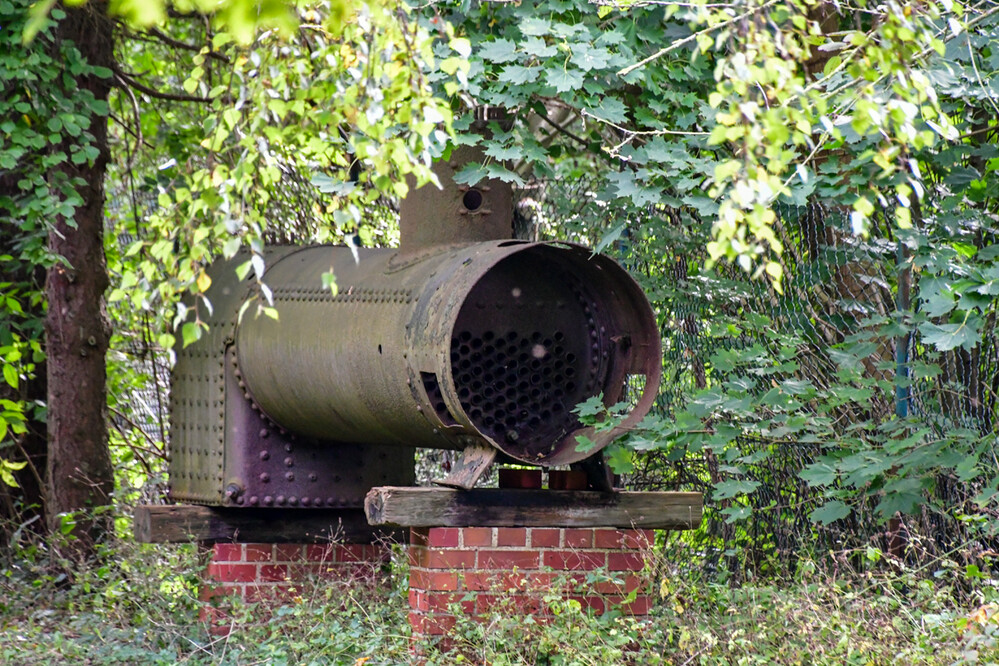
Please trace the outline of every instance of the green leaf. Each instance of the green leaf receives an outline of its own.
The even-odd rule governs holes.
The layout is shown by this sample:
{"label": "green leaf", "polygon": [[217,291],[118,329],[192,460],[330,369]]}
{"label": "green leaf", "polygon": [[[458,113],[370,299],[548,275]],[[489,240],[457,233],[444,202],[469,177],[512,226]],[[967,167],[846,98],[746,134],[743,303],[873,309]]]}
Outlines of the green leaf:
{"label": "green leaf", "polygon": [[505,67],[498,77],[499,81],[517,86],[524,85],[537,80],[541,69],[538,67],[527,67],[519,65],[510,65]]}
{"label": "green leaf", "polygon": [[622,446],[617,445],[613,445],[605,449],[607,463],[615,474],[625,474],[633,472],[635,468],[633,463],[631,451]]}
{"label": "green leaf", "polygon": [[628,226],[627,222],[621,224],[603,236],[599,244],[594,248],[593,253],[598,255],[610,245],[617,240]]}
{"label": "green leaf", "polygon": [[725,523],[729,525],[748,518],[752,515],[752,507],[740,505],[736,506],[728,507],[718,512],[722,515],[726,516]]}
{"label": "green leaf", "polygon": [[757,489],[761,484],[757,481],[745,479],[746,480],[732,480],[720,482],[715,484],[712,496],[714,500],[718,500],[729,499],[734,497],[751,493]]}
{"label": "green leaf", "polygon": [[514,61],[517,59],[516,45],[513,41],[505,39],[499,39],[487,42],[479,48],[478,53],[484,60],[488,60],[497,63],[504,63]]}
{"label": "green leaf", "polygon": [[576,440],[577,444],[576,449],[577,452],[586,453],[592,450],[596,447],[596,443],[584,435],[577,435]]}
{"label": "green leaf", "polygon": [[186,347],[200,339],[201,335],[201,328],[194,322],[187,322],[183,324],[181,331],[183,346]]}
{"label": "green leaf", "polygon": [[812,463],[799,472],[799,477],[807,482],[812,486],[829,486],[835,483],[838,476],[836,468],[826,463]]}
{"label": "green leaf", "polygon": [[595,69],[601,69],[606,68],[611,58],[611,54],[607,49],[598,47],[594,48],[584,42],[572,45],[572,54],[569,60],[584,72],[588,72]]}
{"label": "green leaf", "polygon": [[838,500],[833,500],[812,511],[809,515],[810,519],[814,522],[822,524],[824,526],[847,517],[851,512],[850,507],[844,503]]}
{"label": "green leaf", "polygon": [[572,412],[578,415],[583,419],[592,418],[605,413],[606,409],[603,403],[603,393],[590,397],[585,401],[577,405],[573,408]]}
{"label": "green leaf", "polygon": [[557,92],[563,93],[579,89],[583,83],[583,75],[579,70],[571,69],[555,68],[546,71],[546,79],[549,85],[554,86]]}
{"label": "green leaf", "polygon": [[937,325],[929,323],[924,323],[919,326],[919,330],[922,335],[922,339],[925,344],[932,345],[941,351],[949,351],[959,347],[970,349],[974,348],[981,340],[980,326],[982,321],[978,316],[972,315],[961,323]]}
{"label": "green leaf", "polygon": [[546,59],[554,56],[557,52],[557,46],[546,44],[545,40],[538,37],[529,37],[521,43],[521,49],[526,55],[542,59]]}
{"label": "green leaf", "polygon": [[18,389],[19,383],[19,379],[17,371],[13,365],[5,363],[3,366],[3,375],[7,384],[14,389]]}
{"label": "green leaf", "polygon": [[332,296],[336,297],[338,293],[338,287],[335,274],[332,271],[321,273],[321,279],[323,288],[329,290]]}
{"label": "green leaf", "polygon": [[507,147],[492,144],[487,147],[484,152],[488,156],[501,161],[518,160],[524,157],[524,151],[522,147],[515,145]]}
{"label": "green leaf", "polygon": [[605,96],[600,100],[600,104],[591,111],[592,114],[601,119],[617,124],[622,124],[628,121],[627,110],[623,102],[615,97]]}
{"label": "green leaf", "polygon": [[548,34],[551,29],[551,22],[545,19],[537,17],[529,17],[521,21],[519,25],[522,34],[526,36],[540,36]]}

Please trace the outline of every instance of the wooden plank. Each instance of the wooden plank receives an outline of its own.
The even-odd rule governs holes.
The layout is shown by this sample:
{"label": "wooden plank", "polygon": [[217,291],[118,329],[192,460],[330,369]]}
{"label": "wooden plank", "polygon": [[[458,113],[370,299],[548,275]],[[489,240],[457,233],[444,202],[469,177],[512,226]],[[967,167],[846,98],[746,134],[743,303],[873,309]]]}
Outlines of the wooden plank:
{"label": "wooden plank", "polygon": [[135,508],[133,525],[136,540],[141,543],[175,543],[197,541],[208,543],[230,541],[276,543],[320,543],[334,540],[345,543],[368,543],[384,538],[405,539],[405,532],[370,527],[361,509],[249,509],[213,507],[193,505],[140,505]]}
{"label": "wooden plank", "polygon": [[436,484],[441,486],[468,490],[473,488],[479,479],[497,457],[497,449],[485,443],[477,443],[466,447],[446,478],[440,481],[435,481]]}
{"label": "wooden plank", "polygon": [[691,529],[701,523],[702,497],[700,493],[680,492],[617,492],[487,489],[463,491],[445,488],[377,487],[368,492],[365,502],[365,512],[371,525],[422,527],[508,526],[513,527],[603,527],[670,529]]}

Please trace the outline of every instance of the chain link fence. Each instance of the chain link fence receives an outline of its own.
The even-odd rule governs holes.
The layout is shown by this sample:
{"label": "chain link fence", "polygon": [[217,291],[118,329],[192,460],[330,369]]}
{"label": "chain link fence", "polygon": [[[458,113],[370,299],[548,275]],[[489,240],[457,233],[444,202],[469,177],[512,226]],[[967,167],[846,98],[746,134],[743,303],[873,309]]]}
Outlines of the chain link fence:
{"label": "chain link fence", "polygon": [[[867,236],[854,233],[847,209],[812,205],[778,207],[777,235],[784,245],[782,294],[766,279],[754,279],[733,265],[706,266],[709,228],[689,211],[658,208],[648,210],[644,219],[630,220],[631,238],[626,232],[609,247],[644,281],[662,324],[664,377],[657,407],[658,415],[668,419],[687,404],[695,393],[716,387],[726,378],[711,366],[717,352],[737,350],[758,356],[756,363],[774,368],[751,392],[757,397],[786,379],[806,381],[820,389],[838,388],[839,350],[846,343],[864,341],[860,372],[877,387],[861,405],[846,402],[835,415],[839,432],[848,433],[857,422],[882,423],[898,415],[914,417],[941,435],[954,428],[967,428],[992,437],[999,372],[995,333],[995,301],[981,345],[942,352],[922,343],[914,333],[884,334],[882,326],[918,309],[918,281],[886,214],[876,219]],[[627,482],[633,489],[692,490],[706,494],[706,521],[697,537],[708,568],[726,565],[731,573],[764,572],[769,566],[791,571],[801,552],[839,552],[870,545],[890,552],[925,558],[964,549],[973,538],[966,523],[955,517],[957,510],[968,507],[981,486],[941,474],[928,494],[956,511],[948,514],[928,507],[918,514],[881,521],[870,497],[856,497],[857,506],[849,517],[820,527],[809,516],[825,499],[798,475],[836,443],[743,435],[730,444],[744,461],[734,473],[720,451],[657,451],[641,456]],[[614,234],[617,221],[606,223],[606,211],[587,201],[586,186],[579,186],[575,196],[577,216],[568,231],[595,245],[602,234]],[[755,488],[739,498],[713,500],[715,485],[737,479],[751,482]],[[548,222],[574,195],[563,190],[547,212],[541,205],[540,224],[560,233]],[[911,366],[921,363],[938,365],[940,375],[918,381],[908,377]],[[740,520],[730,520],[733,507],[742,507]],[[803,415],[817,415],[813,406],[801,405]],[[794,348],[793,365],[787,355],[788,345]],[[991,546],[978,542],[978,552]]]}
{"label": "chain link fence", "polygon": [[[530,183],[518,191],[514,228],[518,238],[555,238],[586,243],[618,257],[644,285],[659,316],[663,338],[663,381],[655,412],[668,419],[695,395],[719,383],[711,360],[717,353],[753,350],[763,361],[780,367],[789,341],[794,344],[796,367],[771,374],[770,380],[800,378],[826,389],[837,384],[837,346],[866,334],[870,350],[862,360],[864,374],[890,388],[873,393],[861,413],[841,412],[844,429],[852,419],[878,421],[906,413],[918,416],[939,430],[959,425],[992,434],[999,377],[999,354],[994,333],[995,303],[983,343],[972,350],[957,349],[943,354],[924,347],[913,335],[879,336],[874,322],[889,320],[918,307],[918,281],[911,275],[890,222],[878,218],[866,238],[853,233],[846,210],[816,205],[779,207],[777,233],[783,244],[783,294],[766,279],[755,280],[731,264],[706,268],[709,225],[689,210],[656,207],[633,219],[622,219],[596,200],[586,179]],[[755,489],[739,499],[712,500],[712,490],[718,483],[735,478],[719,451],[656,451],[640,456],[626,482],[631,489],[689,489],[706,494],[706,520],[700,531],[680,538],[696,543],[708,568],[763,572],[768,566],[791,567],[804,548],[819,552],[871,545],[890,549],[901,535],[930,554],[951,550],[969,539],[965,527],[952,516],[931,511],[884,524],[864,502],[847,518],[819,528],[808,516],[823,500],[798,474],[826,451],[823,443],[742,435],[734,443],[745,461],[738,478],[756,482]],[[118,419],[122,428],[138,426],[152,441],[163,437],[168,386],[164,351],[155,348],[155,335],[140,332],[126,336],[129,348],[120,350],[149,381],[130,390]],[[317,227],[331,224],[327,203],[301,175],[291,174],[285,198],[274,201],[273,218],[286,220],[272,229],[270,241],[280,243],[315,235]],[[945,476],[938,479],[932,492],[953,507],[967,506],[978,489]],[[418,457],[419,477],[426,483],[445,474],[455,454],[432,450]],[[941,369],[939,376],[903,387],[896,379],[918,361],[935,362]],[[379,210],[380,238],[392,238],[393,205],[385,203]],[[749,509],[744,520],[728,522],[725,510],[739,504]]]}

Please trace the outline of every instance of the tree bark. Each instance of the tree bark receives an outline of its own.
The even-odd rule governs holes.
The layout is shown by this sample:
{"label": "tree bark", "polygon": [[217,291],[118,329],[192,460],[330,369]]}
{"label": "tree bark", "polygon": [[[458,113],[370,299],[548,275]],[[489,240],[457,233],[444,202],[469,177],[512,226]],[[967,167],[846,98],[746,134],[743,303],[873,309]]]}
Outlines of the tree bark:
{"label": "tree bark", "polygon": [[[107,118],[92,113],[89,128],[92,144],[100,152],[94,162],[76,165],[68,161],[62,169],[66,176],[79,181],[77,191],[82,199],[72,218],[57,217],[49,234],[49,248],[66,261],[50,269],[46,283],[48,310],[46,321],[46,345],[48,373],[48,428],[49,446],[46,477],[48,526],[57,531],[65,514],[72,514],[76,523],[74,549],[78,555],[88,556],[107,526],[107,512],[94,511],[109,504],[113,486],[113,472],[107,440],[105,355],[109,345],[110,328],[102,296],[109,283],[103,246],[104,177],[108,161]],[[113,68],[113,25],[106,13],[106,2],[92,2],[78,9],[66,8],[66,17],[57,24],[57,41],[74,43],[91,66]],[[76,78],[75,91],[90,91],[96,100],[108,100],[111,80],[86,73]]]}

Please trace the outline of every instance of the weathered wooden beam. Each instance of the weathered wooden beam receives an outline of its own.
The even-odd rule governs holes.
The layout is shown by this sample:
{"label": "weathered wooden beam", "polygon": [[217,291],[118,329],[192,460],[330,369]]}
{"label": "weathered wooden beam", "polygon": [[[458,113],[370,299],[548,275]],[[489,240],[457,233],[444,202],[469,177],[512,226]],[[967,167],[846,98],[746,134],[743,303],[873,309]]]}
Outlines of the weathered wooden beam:
{"label": "weathered wooden beam", "polygon": [[466,447],[446,478],[435,483],[441,486],[467,490],[473,488],[479,479],[489,468],[497,456],[497,449],[490,445],[484,443],[476,442]]}
{"label": "weathered wooden beam", "polygon": [[667,529],[690,529],[700,524],[703,498],[700,493],[684,492],[612,492],[493,489],[478,489],[463,491],[446,488],[377,487],[368,492],[365,502],[365,512],[371,525],[422,527],[510,526],[515,527],[605,527]]}
{"label": "weathered wooden beam", "polygon": [[135,508],[133,525],[136,541],[143,543],[161,543],[238,541],[272,543],[300,543],[337,541],[345,543],[368,543],[384,538],[401,538],[406,534],[390,529],[373,528],[369,525],[361,509],[258,509],[226,508],[191,505],[140,505]]}

